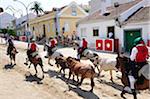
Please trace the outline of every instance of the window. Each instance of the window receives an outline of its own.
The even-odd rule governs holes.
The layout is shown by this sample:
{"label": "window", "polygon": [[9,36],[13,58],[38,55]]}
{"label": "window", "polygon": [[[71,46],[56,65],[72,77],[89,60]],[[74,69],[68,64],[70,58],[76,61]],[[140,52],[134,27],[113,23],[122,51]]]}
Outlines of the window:
{"label": "window", "polygon": [[86,28],[81,28],[81,37],[86,37]]}
{"label": "window", "polygon": [[72,16],[77,16],[77,10],[76,12],[77,9],[75,5],[73,5],[72,8]]}
{"label": "window", "polygon": [[99,31],[98,27],[94,27],[96,28],[93,28],[93,36],[99,36]]}

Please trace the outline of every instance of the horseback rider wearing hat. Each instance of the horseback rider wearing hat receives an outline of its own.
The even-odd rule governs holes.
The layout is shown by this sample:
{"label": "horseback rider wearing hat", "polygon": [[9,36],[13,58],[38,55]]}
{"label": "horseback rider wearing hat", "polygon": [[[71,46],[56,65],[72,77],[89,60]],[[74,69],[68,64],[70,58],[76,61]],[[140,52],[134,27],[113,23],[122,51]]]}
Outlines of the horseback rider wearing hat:
{"label": "horseback rider wearing hat", "polygon": [[18,52],[15,47],[11,37],[8,39],[8,46],[7,51],[7,55],[10,55],[11,52],[14,48],[17,54]]}
{"label": "horseback rider wearing hat", "polygon": [[135,39],[134,42],[134,46],[131,51],[130,60],[130,68],[128,76],[130,84],[131,89],[134,95],[135,94],[136,94],[134,86],[135,83],[138,78],[138,72],[143,66],[147,64],[148,54],[148,49],[146,45],[145,44],[145,43],[141,37],[139,37]]}
{"label": "horseback rider wearing hat", "polygon": [[88,43],[85,38],[83,38],[81,43],[80,44],[80,48],[78,49],[78,53],[77,58],[80,59],[81,58],[81,54],[85,51],[84,50],[88,48]]}
{"label": "horseback rider wearing hat", "polygon": [[38,55],[38,52],[37,52],[39,49],[35,41],[35,39],[32,39],[31,44],[29,45],[30,55],[31,53],[32,57],[36,57],[34,56]]}

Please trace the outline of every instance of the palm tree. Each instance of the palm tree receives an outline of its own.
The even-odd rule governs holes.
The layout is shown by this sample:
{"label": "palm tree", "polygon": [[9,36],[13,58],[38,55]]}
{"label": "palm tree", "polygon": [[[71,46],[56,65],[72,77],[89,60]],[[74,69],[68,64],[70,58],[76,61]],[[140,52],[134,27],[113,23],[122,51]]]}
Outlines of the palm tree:
{"label": "palm tree", "polygon": [[38,17],[40,13],[44,12],[41,6],[41,3],[40,3],[36,1],[35,0],[33,7],[30,8],[30,10],[35,12],[37,15]]}

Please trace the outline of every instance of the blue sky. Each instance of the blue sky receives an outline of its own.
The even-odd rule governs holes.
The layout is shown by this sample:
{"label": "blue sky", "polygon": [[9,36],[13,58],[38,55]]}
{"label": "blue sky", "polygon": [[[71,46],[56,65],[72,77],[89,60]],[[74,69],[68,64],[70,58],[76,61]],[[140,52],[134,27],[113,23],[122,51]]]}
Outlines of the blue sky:
{"label": "blue sky", "polygon": [[[52,9],[54,7],[61,7],[66,5],[73,1],[77,2],[79,4],[89,4],[87,3],[91,0],[19,0],[22,2],[26,5],[27,5],[32,2],[35,1],[36,1],[40,2],[43,9],[47,11]],[[13,12],[9,9],[5,10],[8,6],[13,6],[13,8],[15,8],[17,10],[21,9],[22,10],[24,15],[26,14],[25,8],[19,3],[17,2],[12,1],[14,0],[0,0],[0,7],[3,7],[5,11],[11,14],[12,16]],[[22,12],[20,10],[20,14],[19,12],[15,12],[15,16],[18,17],[19,17]],[[31,7],[30,5],[29,9]]]}

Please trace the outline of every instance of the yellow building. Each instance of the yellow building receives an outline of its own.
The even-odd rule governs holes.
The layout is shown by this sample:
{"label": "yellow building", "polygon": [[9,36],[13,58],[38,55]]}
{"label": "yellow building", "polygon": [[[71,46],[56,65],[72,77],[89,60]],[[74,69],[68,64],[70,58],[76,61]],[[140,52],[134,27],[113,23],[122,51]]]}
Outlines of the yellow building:
{"label": "yellow building", "polygon": [[57,35],[57,34],[60,35],[64,34],[65,36],[68,35],[72,35],[73,31],[76,31],[76,22],[85,17],[86,15],[87,17],[87,14],[81,7],[76,4],[78,3],[72,2],[70,4],[61,8],[53,8],[53,10],[49,12],[48,13],[34,19],[29,21],[30,27],[31,32],[35,35],[38,36],[44,36],[48,37],[53,36],[53,37]]}

